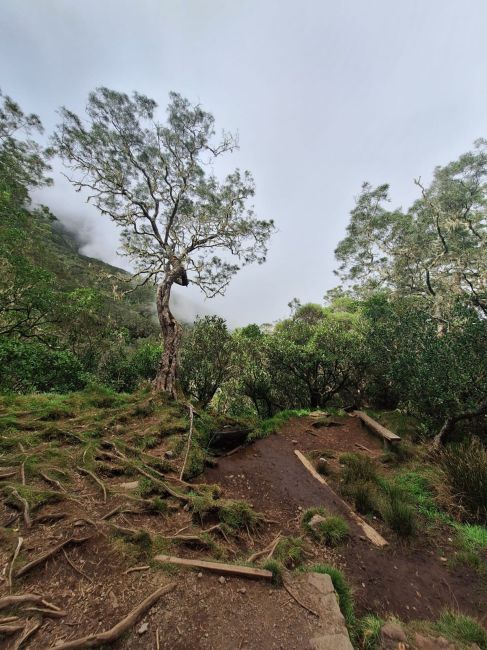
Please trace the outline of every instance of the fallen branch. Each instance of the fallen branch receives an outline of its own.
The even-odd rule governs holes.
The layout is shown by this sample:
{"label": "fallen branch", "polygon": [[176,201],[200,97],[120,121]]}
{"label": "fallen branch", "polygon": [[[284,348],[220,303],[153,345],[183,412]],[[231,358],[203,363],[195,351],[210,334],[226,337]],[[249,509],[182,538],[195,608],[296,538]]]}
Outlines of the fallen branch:
{"label": "fallen branch", "polygon": [[81,650],[87,648],[95,648],[105,644],[110,644],[117,640],[131,628],[143,614],[151,608],[156,603],[159,598],[173,590],[178,584],[174,582],[159,588],[143,601],[124,618],[112,628],[104,632],[86,636],[81,638],[71,640],[51,647],[57,650]]}
{"label": "fallen branch", "polygon": [[56,554],[66,546],[70,544],[80,544],[92,538],[92,535],[81,538],[76,538],[72,537],[44,552],[22,567],[14,574],[14,577],[19,577],[25,574],[33,568],[44,562],[51,557]]}
{"label": "fallen branch", "polygon": [[21,479],[22,485],[26,486],[25,469],[25,461],[21,464],[20,469]]}
{"label": "fallen branch", "polygon": [[19,536],[16,549],[15,549],[12,560],[10,566],[8,574],[7,582],[7,586],[11,589],[12,585],[12,577],[14,564],[17,558],[20,551],[20,549],[23,543],[23,538]]}
{"label": "fallen branch", "polygon": [[188,406],[190,418],[190,426],[189,430],[187,447],[185,456],[181,470],[179,478],[182,480],[191,445],[191,442],[193,430],[193,407],[189,402],[187,406]]}
{"label": "fallen branch", "polygon": [[88,475],[101,487],[103,494],[104,503],[106,503],[107,499],[107,494],[105,486],[103,482],[91,471],[87,469],[77,466],[77,470],[81,472]]}
{"label": "fallen branch", "polygon": [[283,581],[283,585],[288,594],[304,609],[308,611],[314,615],[319,618],[319,614],[314,610],[309,607],[300,600],[290,589],[287,584]]}

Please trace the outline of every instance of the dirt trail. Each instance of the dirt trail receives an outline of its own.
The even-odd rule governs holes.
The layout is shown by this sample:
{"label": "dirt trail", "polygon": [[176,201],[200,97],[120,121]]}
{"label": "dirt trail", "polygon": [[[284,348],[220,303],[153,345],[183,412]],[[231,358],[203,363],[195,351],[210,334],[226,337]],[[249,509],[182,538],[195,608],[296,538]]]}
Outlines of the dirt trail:
{"label": "dirt trail", "polygon": [[477,616],[480,620],[487,621],[487,594],[478,573],[468,567],[450,568],[440,558],[444,555],[449,556],[452,545],[446,537],[440,547],[433,547],[430,540],[420,537],[409,543],[402,542],[376,520],[372,522],[390,543],[388,547],[379,549],[363,538],[361,531],[350,520],[331,489],[318,483],[302,465],[293,452],[296,448],[304,452],[316,449],[330,449],[338,452],[357,451],[356,443],[366,446],[374,456],[381,453],[381,442],[363,429],[357,419],[350,417],[342,420],[340,426],[318,429],[311,429],[312,420],[308,418],[295,419],[286,424],[281,432],[220,461],[219,466],[206,472],[206,480],[221,484],[227,495],[250,500],[256,509],[281,522],[283,532],[299,535],[299,518],[303,509],[314,506],[324,506],[331,512],[340,514],[349,520],[352,535],[347,543],[336,554],[324,549],[316,558],[316,562],[333,562],[343,568],[353,587],[358,613],[375,612],[382,615],[393,614],[404,620],[435,617],[447,607]]}

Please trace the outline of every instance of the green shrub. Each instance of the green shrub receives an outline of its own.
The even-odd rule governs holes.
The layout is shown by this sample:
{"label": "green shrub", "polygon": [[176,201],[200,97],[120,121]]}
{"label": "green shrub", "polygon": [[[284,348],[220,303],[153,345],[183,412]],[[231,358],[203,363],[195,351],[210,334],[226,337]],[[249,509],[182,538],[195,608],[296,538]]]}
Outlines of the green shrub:
{"label": "green shrub", "polygon": [[278,560],[274,559],[269,559],[263,564],[263,568],[271,571],[273,576],[272,581],[274,585],[279,586],[283,584],[283,566]]}
{"label": "green shrub", "polygon": [[342,490],[345,496],[348,496],[354,503],[355,510],[361,514],[371,514],[377,512],[379,508],[378,501],[377,489],[375,485],[369,482],[358,482],[343,486]]}
{"label": "green shrub", "polygon": [[397,534],[402,537],[408,537],[413,536],[416,532],[417,526],[416,515],[414,509],[408,501],[404,500],[403,496],[399,493],[391,491],[384,500],[381,510],[381,515],[388,526]]}
{"label": "green shrub", "polygon": [[487,650],[487,631],[475,620],[471,617],[447,611],[445,611],[434,625],[435,630],[442,635],[451,640],[466,644],[472,644],[476,643],[482,650]]}
{"label": "green shrub", "polygon": [[281,538],[274,552],[274,558],[287,568],[293,568],[301,564],[304,558],[303,543],[303,539],[296,537],[289,536]]}
{"label": "green shrub", "polygon": [[377,470],[375,461],[371,458],[365,455],[354,453],[345,453],[340,456],[340,462],[345,466],[342,472],[342,479],[344,483],[373,482],[377,480]]}
{"label": "green shrub", "polygon": [[453,491],[461,505],[467,510],[473,521],[483,524],[487,524],[487,450],[478,438],[473,438],[472,440],[460,445],[453,445],[444,450],[441,457],[441,463]]}
{"label": "green shrub", "polygon": [[380,647],[381,630],[383,622],[380,618],[373,614],[368,614],[361,618],[357,623],[357,635],[359,640],[360,648],[363,650],[378,650]]}
{"label": "green shrub", "polygon": [[[308,508],[304,513],[302,519],[302,527],[312,538],[319,542],[331,546],[335,546],[343,542],[348,535],[349,529],[347,524],[342,517],[328,514],[326,510],[322,507]],[[310,526],[310,522],[314,515],[319,515],[325,519],[321,522],[315,527]]]}
{"label": "green shrub", "polygon": [[336,546],[344,541],[347,537],[349,533],[349,527],[342,517],[338,516],[328,516],[326,520],[318,525],[318,531],[324,543],[330,546]]}

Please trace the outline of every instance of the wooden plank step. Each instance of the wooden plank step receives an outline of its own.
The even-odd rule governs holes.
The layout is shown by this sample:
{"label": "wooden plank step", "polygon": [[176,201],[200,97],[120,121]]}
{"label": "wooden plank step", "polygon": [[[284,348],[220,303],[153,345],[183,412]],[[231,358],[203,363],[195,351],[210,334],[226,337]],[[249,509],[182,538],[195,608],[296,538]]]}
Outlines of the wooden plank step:
{"label": "wooden plank step", "polygon": [[337,495],[328,484],[324,478],[315,469],[309,460],[298,450],[294,450],[295,454],[305,467],[313,476],[317,480],[322,484],[326,486],[332,491],[336,498],[346,510],[349,516],[362,530],[365,536],[375,545],[379,547],[385,547],[388,543],[375,529],[355,513],[351,506]]}
{"label": "wooden plank step", "polygon": [[196,568],[204,569],[226,575],[233,575],[250,578],[259,578],[271,580],[273,576],[272,571],[239,565],[235,565],[196,559],[190,559],[166,555],[161,555],[154,556],[154,560],[164,563],[168,563]]}
{"label": "wooden plank step", "polygon": [[397,442],[401,440],[400,436],[397,435],[373,419],[364,412],[362,411],[354,411],[354,415],[355,415],[370,429],[385,440],[392,443]]}

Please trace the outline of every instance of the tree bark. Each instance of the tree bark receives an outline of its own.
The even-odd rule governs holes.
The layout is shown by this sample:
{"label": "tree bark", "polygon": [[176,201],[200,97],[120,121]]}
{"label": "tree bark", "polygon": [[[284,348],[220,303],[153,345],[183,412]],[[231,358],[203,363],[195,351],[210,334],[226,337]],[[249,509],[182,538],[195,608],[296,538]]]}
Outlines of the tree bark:
{"label": "tree bark", "polygon": [[171,279],[167,279],[158,286],[156,299],[157,311],[163,339],[163,351],[154,382],[154,390],[166,393],[175,399],[176,397],[176,384],[179,350],[181,340],[182,330],[181,326],[171,312],[169,304],[171,289],[173,283]]}
{"label": "tree bark", "polygon": [[456,423],[462,420],[471,419],[487,414],[487,397],[478,406],[478,407],[470,411],[467,411],[458,415],[447,418],[437,435],[434,438],[432,444],[432,449],[437,450],[445,443],[448,436],[453,430]]}

